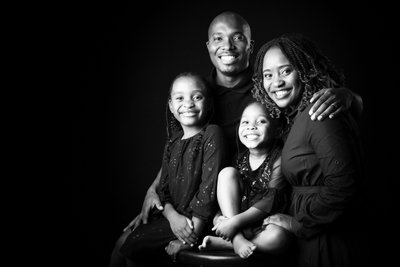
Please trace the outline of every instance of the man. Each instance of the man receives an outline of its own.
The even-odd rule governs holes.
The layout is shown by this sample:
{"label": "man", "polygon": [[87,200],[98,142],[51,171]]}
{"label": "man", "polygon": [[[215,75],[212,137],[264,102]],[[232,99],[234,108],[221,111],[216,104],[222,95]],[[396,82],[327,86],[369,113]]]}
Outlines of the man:
{"label": "man", "polygon": [[[250,101],[254,101],[251,92],[253,85],[252,79],[253,71],[252,66],[250,66],[250,56],[253,52],[254,46],[254,42],[251,38],[251,30],[249,25],[245,19],[236,13],[230,12],[223,12],[215,17],[211,23],[208,30],[208,40],[206,44],[212,62],[214,67],[210,77],[210,82],[213,88],[215,100],[215,112],[212,122],[221,126],[226,136],[229,149],[229,155],[233,156],[234,152],[238,149],[236,143],[236,126],[239,121],[242,110]],[[346,88],[329,88],[320,91],[314,95],[311,101],[315,105],[311,108],[310,115],[312,120],[322,120],[328,116],[332,118],[342,111],[347,109],[351,106],[356,114],[360,114],[362,110],[362,99]],[[163,209],[156,191],[160,179],[161,169],[146,194],[141,211],[124,230],[125,231],[131,228],[135,228],[142,223],[146,224],[150,210],[154,207],[160,210]],[[188,223],[190,227],[190,219]]]}

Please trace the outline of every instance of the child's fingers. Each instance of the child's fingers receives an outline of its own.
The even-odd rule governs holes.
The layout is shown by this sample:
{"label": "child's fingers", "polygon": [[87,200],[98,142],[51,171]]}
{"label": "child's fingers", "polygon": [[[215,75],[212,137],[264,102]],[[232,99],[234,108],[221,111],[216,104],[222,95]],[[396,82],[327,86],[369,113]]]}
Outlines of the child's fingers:
{"label": "child's fingers", "polygon": [[215,224],[211,230],[214,231],[217,229],[220,223],[221,222],[219,222]]}

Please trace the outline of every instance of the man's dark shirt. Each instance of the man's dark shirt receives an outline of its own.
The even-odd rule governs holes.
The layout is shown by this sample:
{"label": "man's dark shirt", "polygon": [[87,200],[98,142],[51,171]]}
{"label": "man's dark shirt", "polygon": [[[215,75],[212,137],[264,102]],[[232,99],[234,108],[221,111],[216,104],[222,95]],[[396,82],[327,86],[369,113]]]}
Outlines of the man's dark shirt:
{"label": "man's dark shirt", "polygon": [[211,123],[219,125],[222,129],[226,138],[227,149],[228,156],[233,159],[234,154],[243,149],[244,147],[240,142],[238,138],[237,132],[242,112],[247,105],[256,100],[252,97],[251,90],[253,87],[252,74],[253,76],[253,70],[250,66],[245,72],[247,78],[233,88],[227,88],[216,84],[216,71],[214,68],[211,74],[209,80],[211,84],[214,98],[214,114]]}

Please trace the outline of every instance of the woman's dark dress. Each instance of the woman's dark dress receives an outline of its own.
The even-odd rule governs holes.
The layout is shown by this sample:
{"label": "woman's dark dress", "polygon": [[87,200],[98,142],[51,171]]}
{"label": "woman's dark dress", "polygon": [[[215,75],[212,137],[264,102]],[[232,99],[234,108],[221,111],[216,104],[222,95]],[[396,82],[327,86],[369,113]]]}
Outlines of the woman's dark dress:
{"label": "woman's dark dress", "polygon": [[297,261],[299,266],[315,267],[334,266],[352,266],[348,259],[352,257],[351,253],[351,233],[356,225],[351,217],[359,179],[362,179],[362,168],[361,164],[362,156],[359,142],[358,127],[349,114],[344,114],[337,118],[320,121],[313,121],[308,118],[309,107],[294,115],[294,121],[282,151],[282,172],[292,186],[291,202],[288,213],[301,223],[302,227],[297,233]]}
{"label": "woman's dark dress", "polygon": [[[167,202],[173,205],[177,212],[191,218],[194,216],[207,222],[211,221],[212,217],[215,213],[217,208],[216,193],[216,186],[218,173],[224,166],[225,162],[223,138],[221,129],[216,125],[210,124],[204,128],[201,132],[190,138],[181,140],[182,132],[178,133],[171,141],[170,145],[166,145],[164,153],[161,178],[158,192],[161,201],[163,205]],[[123,255],[135,261],[145,258],[149,260],[159,257],[166,257],[165,248],[170,241],[177,239],[171,229],[168,220],[159,212],[151,214],[148,224],[142,224],[131,233],[127,238],[120,251]]]}

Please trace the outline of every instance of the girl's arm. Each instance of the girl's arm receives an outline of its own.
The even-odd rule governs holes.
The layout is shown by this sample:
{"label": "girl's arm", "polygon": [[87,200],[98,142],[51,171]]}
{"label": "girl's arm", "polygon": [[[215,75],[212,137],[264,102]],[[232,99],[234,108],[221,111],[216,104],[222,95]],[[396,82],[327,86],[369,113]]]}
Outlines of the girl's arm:
{"label": "girl's arm", "polygon": [[165,203],[165,205],[163,213],[164,217],[169,221],[171,229],[176,237],[185,244],[194,244],[197,240],[195,232],[193,229],[193,226],[189,225],[188,221],[189,219],[183,215],[177,212],[173,206],[169,203]]}
{"label": "girl's arm", "polygon": [[249,209],[230,218],[226,218],[225,220],[221,220],[214,226],[212,230],[215,230],[216,234],[226,240],[230,241],[238,231],[256,222],[261,220],[267,216],[265,212],[251,206]]}
{"label": "girl's arm", "polygon": [[205,221],[211,221],[217,210],[218,206],[216,198],[216,187],[218,174],[223,167],[225,167],[226,161],[224,140],[222,131],[220,127],[216,125],[209,125],[206,130],[202,142],[202,144],[204,151],[202,159],[201,180],[197,192],[190,203],[190,207],[192,210],[192,215]]}

